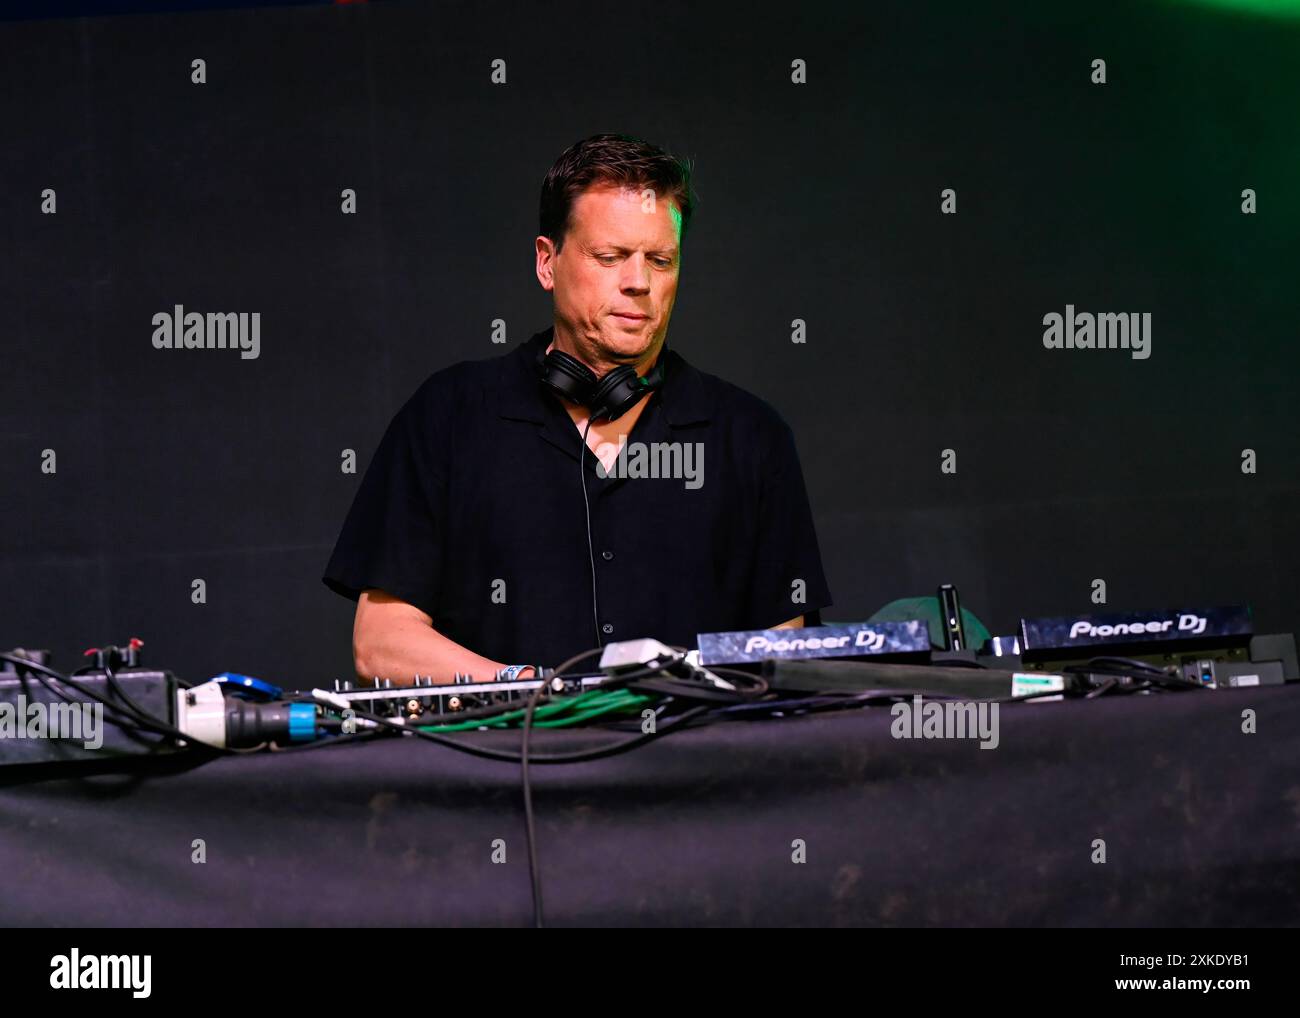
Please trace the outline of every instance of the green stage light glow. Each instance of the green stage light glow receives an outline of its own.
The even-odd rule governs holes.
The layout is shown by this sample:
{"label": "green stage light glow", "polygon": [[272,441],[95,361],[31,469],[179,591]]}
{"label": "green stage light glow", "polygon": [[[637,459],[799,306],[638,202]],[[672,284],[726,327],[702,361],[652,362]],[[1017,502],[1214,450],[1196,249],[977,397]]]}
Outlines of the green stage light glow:
{"label": "green stage light glow", "polygon": [[1185,5],[1270,17],[1295,19],[1300,17],[1300,0],[1178,0]]}

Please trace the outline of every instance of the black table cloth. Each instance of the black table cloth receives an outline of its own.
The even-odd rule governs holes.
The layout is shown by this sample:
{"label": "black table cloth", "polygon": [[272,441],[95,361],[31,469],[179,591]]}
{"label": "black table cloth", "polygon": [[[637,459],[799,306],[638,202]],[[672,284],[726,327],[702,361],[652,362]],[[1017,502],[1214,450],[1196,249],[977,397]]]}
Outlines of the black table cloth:
{"label": "black table cloth", "polygon": [[[531,767],[547,925],[1295,925],[1300,910],[1300,688],[1278,687],[1002,706],[998,748],[981,750],[975,741],[893,739],[887,708],[774,720],[733,722],[678,731],[628,753],[591,762]],[[7,925],[528,925],[532,914],[519,769],[406,737],[300,752],[219,758],[200,765],[152,760],[137,773],[32,779],[0,772],[0,923]],[[536,731],[537,754],[597,746],[626,733]],[[518,747],[518,731],[468,735],[485,746]],[[1245,710],[1255,711],[1255,734],[1242,732]],[[195,839],[202,839],[205,861],[196,862]]]}

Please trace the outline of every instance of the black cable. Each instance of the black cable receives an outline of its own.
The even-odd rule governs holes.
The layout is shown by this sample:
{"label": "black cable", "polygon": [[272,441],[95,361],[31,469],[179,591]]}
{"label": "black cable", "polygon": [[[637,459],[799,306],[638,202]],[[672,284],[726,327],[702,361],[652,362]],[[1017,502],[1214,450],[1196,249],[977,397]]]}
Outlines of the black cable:
{"label": "black cable", "polygon": [[[663,726],[656,725],[654,731],[592,751],[531,757],[530,746],[536,709],[549,688],[549,683],[542,679],[529,697],[523,725],[521,749],[517,757],[520,764],[530,882],[535,928],[544,928],[544,910],[529,762],[546,763],[579,762],[625,752],[682,726],[708,709],[707,703],[673,717]],[[487,759],[514,760],[516,755],[481,747],[474,747],[432,732],[428,732],[354,707],[355,714],[374,723]],[[669,680],[664,691],[688,698],[732,702],[746,694],[718,690],[680,680]],[[608,677],[594,688],[603,689],[623,687],[634,689],[649,676],[658,675],[681,663],[679,657],[670,662]],[[566,670],[603,649],[602,645],[569,658],[554,670],[555,677],[562,677]],[[763,679],[744,672],[735,671],[751,688],[750,697],[766,693],[769,685]],[[593,578],[593,618],[598,622],[594,560],[588,514],[588,536]],[[518,709],[512,704],[505,704],[487,715]],[[582,479],[586,506],[585,472]]]}
{"label": "black cable", "polygon": [[739,669],[714,665],[709,667],[708,670],[722,676],[728,676],[741,679],[748,683],[753,695],[762,695],[769,691],[770,685],[767,679],[759,675]]}
{"label": "black cable", "polygon": [[[726,676],[734,680],[742,680],[740,684],[745,688],[728,690],[712,685],[705,684],[703,680],[695,678],[681,678],[672,674],[656,675],[643,679],[638,679],[627,683],[629,689],[684,699],[713,703],[724,703],[751,702],[767,694],[771,687],[765,678],[742,670],[715,666],[707,669],[720,677]],[[677,661],[664,667],[660,672],[666,673]]]}
{"label": "black cable", "polygon": [[[828,690],[805,697],[787,700],[760,700],[712,709],[704,719],[705,723],[728,720],[764,719],[779,711],[797,715],[801,714],[853,709],[907,701],[920,694],[925,700],[1007,704],[1023,703],[1045,698],[1070,696],[1070,690],[1041,690],[1017,696],[983,698],[964,696],[960,694],[912,689],[877,689],[856,692]],[[1085,699],[1116,690],[1125,691],[1126,687],[1108,681],[1103,687],[1092,691]],[[1135,692],[1150,688],[1150,683],[1143,683],[1130,688]]]}
{"label": "black cable", "polygon": [[[557,764],[587,762],[621,754],[681,727],[684,722],[699,715],[710,708],[706,704],[688,710],[671,718],[654,732],[591,750],[540,756],[530,753],[530,764]],[[423,731],[382,716],[353,708],[356,716],[373,722],[382,727],[392,729],[472,756],[504,762],[521,763],[520,753],[502,751],[474,745],[436,733]]]}
{"label": "black cable", "polygon": [[[535,712],[543,694],[548,688],[548,683],[542,680],[529,698],[524,721],[520,758],[522,791],[524,800],[526,837],[535,928],[544,928],[544,917],[540,870],[537,857],[537,844],[529,767],[529,750]],[[567,668],[595,653],[594,649],[571,658],[556,669],[557,676]],[[595,604],[594,569],[594,554],[592,558],[593,576],[593,604]],[[590,526],[588,521],[589,550],[590,546]],[[584,473],[584,498],[585,502],[585,477]]]}
{"label": "black cable", "polygon": [[104,671],[107,684],[122,698],[133,711],[140,715],[141,719],[162,733],[185,742],[197,742],[198,740],[177,728],[164,718],[159,717],[147,711],[134,701],[118,682],[110,667],[105,662]]}
{"label": "black cable", "polygon": [[656,726],[653,731],[595,750],[535,757],[531,756],[529,746],[534,712],[548,686],[544,681],[532,692],[524,722],[522,746],[519,755],[468,745],[440,735],[404,725],[387,718],[354,708],[356,716],[370,720],[381,726],[398,730],[473,755],[495,760],[518,761],[521,766],[521,780],[524,798],[526,834],[535,928],[543,928],[544,918],[540,869],[537,858],[536,836],[529,771],[529,762],[555,764],[588,761],[622,753],[667,734],[709,709],[707,705],[698,706],[672,718],[665,724]]}
{"label": "black cable", "polygon": [[594,561],[594,551],[591,530],[590,513],[585,475],[585,457],[587,449],[587,435],[592,424],[590,410],[582,437],[579,461],[580,469],[580,480],[582,487],[586,525],[586,531],[592,580],[593,602],[593,618],[594,630],[598,647],[603,648],[600,630],[598,604],[596,572]]}
{"label": "black cable", "polygon": [[[548,692],[549,683],[543,679],[533,691],[529,698],[523,725],[521,749],[519,756],[525,816],[526,840],[535,929],[544,928],[544,910],[540,868],[538,860],[536,829],[529,764],[530,760],[530,743],[535,712],[544,694]],[[611,677],[595,688],[613,688],[626,685],[630,687],[639,672],[659,673],[661,668],[636,669],[628,675]],[[560,676],[570,667],[601,649],[596,648],[570,658],[555,669],[555,676]],[[435,734],[416,729],[414,733],[425,738]],[[538,762],[559,762],[550,758]],[[454,748],[469,750],[466,746],[458,745]],[[358,712],[359,716],[366,717],[366,713]],[[381,721],[377,715],[370,719]],[[628,742],[640,743],[640,739]],[[514,705],[505,705],[512,710]]]}
{"label": "black cable", "polygon": [[385,733],[375,729],[365,731],[322,738],[312,742],[297,745],[283,746],[274,740],[266,745],[269,752],[278,754],[298,752],[357,742],[370,741]]}
{"label": "black cable", "polygon": [[[74,678],[97,670],[97,666],[93,664],[86,664],[74,670],[68,674]],[[193,689],[195,684],[178,676],[173,675],[174,682],[182,689]]]}
{"label": "black cable", "polygon": [[[456,711],[444,712],[444,721],[439,723],[457,723],[469,720],[482,720],[489,723],[495,716],[519,710],[519,699],[515,699],[471,708],[465,708]],[[431,724],[435,722],[425,722]]]}
{"label": "black cable", "polygon": [[766,718],[777,712],[795,714],[851,709],[870,705],[870,701],[881,699],[875,692],[857,693],[831,691],[796,698],[763,700],[734,704],[713,709],[706,718],[706,721],[737,719]]}
{"label": "black cable", "polygon": [[159,734],[153,727],[142,726],[131,714],[93,690],[83,686],[68,676],[40,663],[8,653],[0,653],[0,660],[12,663],[23,672],[28,672],[44,686],[66,703],[77,705],[83,704],[84,700],[75,700],[68,696],[66,692],[51,685],[46,676],[66,684],[85,698],[99,703],[114,715],[121,715],[126,721],[110,716],[108,720],[116,726],[125,730],[148,731]]}
{"label": "black cable", "polygon": [[1086,693],[1083,699],[1095,699],[1115,689],[1119,686],[1119,679],[1111,676]]}
{"label": "black cable", "polygon": [[736,692],[702,685],[685,680],[670,678],[650,678],[628,681],[628,688],[634,691],[651,693],[708,703],[732,704],[752,699]]}
{"label": "black cable", "polygon": [[111,667],[105,662],[103,670],[107,684],[114,692],[138,717],[147,722],[151,721],[169,727],[169,722],[152,714],[131,697],[119,682]]}
{"label": "black cable", "polygon": [[[34,674],[41,673],[67,685],[85,698],[96,701],[115,714],[123,715],[129,719],[132,715],[97,692],[66,675],[46,666],[22,657],[5,652],[0,652],[0,660],[7,661]],[[125,730],[134,729],[164,735],[218,753],[230,753],[229,748],[212,746],[189,735],[165,721],[146,714],[146,723],[140,724],[139,719],[128,725],[115,718],[108,718],[112,723]]]}
{"label": "black cable", "polygon": [[[142,726],[136,717],[106,700],[101,699],[100,703],[106,708],[104,718],[116,727],[130,740],[152,750],[169,738],[151,727]],[[63,702],[82,709],[91,705],[86,700],[73,698],[65,691],[57,687],[52,680],[38,673],[31,674],[48,690]]]}
{"label": "black cable", "polygon": [[[1085,662],[1067,666],[1062,670],[1067,674],[1082,677],[1086,683],[1089,675],[1103,676],[1107,680],[1093,687],[1084,698],[1093,698],[1112,691],[1130,695],[1157,689],[1168,691],[1179,691],[1207,688],[1199,682],[1186,679],[1173,668],[1162,668],[1151,663],[1124,657],[1103,656],[1090,659]],[[1121,683],[1121,679],[1132,680],[1127,684]]]}
{"label": "black cable", "polygon": [[560,664],[553,669],[555,675],[561,677],[565,674],[566,670],[589,657],[604,650],[602,646],[598,646],[573,656]]}
{"label": "black cable", "polygon": [[[85,701],[73,698],[67,692],[53,684],[49,678],[34,669],[29,676],[25,671],[17,673],[25,683],[29,678],[36,680],[53,695],[63,702],[78,707],[86,705]],[[126,720],[118,720],[110,716],[109,720],[119,728],[137,733],[146,731],[120,708],[112,707],[113,713],[120,713]]]}
{"label": "black cable", "polygon": [[1129,676],[1136,672],[1145,675],[1155,675],[1164,678],[1171,677],[1172,673],[1167,669],[1142,661],[1130,658],[1111,656],[1094,657],[1085,662],[1068,666],[1063,670],[1070,673],[1089,672],[1100,674],[1117,674],[1123,676]]}
{"label": "black cable", "polygon": [[533,692],[529,699],[523,727],[521,754],[521,778],[524,801],[527,845],[535,928],[543,928],[543,911],[540,872],[537,859],[536,838],[528,762],[530,738],[535,711],[543,693],[547,688],[547,682],[542,682]]}

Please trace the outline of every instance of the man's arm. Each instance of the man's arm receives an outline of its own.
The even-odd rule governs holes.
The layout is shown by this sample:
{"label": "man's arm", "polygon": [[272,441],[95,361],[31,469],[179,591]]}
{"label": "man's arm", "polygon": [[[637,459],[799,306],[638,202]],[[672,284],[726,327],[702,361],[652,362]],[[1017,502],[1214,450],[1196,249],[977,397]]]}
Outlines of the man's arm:
{"label": "man's arm", "polygon": [[788,628],[803,628],[805,625],[805,617],[801,615],[771,628],[779,629]]}
{"label": "man's arm", "polygon": [[[363,590],[358,599],[353,634],[354,668],[359,679],[369,684],[375,676],[391,679],[395,686],[414,685],[416,673],[424,683],[430,675],[434,683],[452,683],[455,672],[472,674],[477,682],[490,682],[505,664],[488,659],[445,637],[433,628],[431,617],[421,610],[378,589]],[[532,669],[527,669],[518,676],[524,678],[534,675]]]}

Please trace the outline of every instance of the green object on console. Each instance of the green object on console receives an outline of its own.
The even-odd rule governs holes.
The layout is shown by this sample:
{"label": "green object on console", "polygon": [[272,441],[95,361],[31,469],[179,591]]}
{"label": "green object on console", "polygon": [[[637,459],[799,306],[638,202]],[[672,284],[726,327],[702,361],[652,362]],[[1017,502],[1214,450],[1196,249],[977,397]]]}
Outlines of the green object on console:
{"label": "green object on console", "polygon": [[[887,604],[869,617],[868,622],[891,622],[924,619],[928,624],[931,642],[933,649],[944,649],[944,639],[945,625],[937,596],[922,596],[896,599]],[[978,650],[991,635],[989,631],[979,619],[963,606],[961,612],[968,648]]]}

